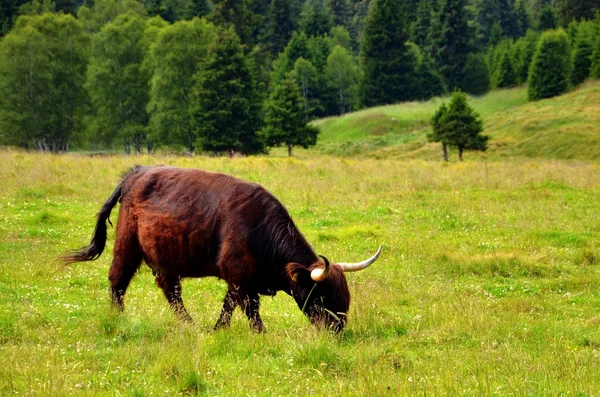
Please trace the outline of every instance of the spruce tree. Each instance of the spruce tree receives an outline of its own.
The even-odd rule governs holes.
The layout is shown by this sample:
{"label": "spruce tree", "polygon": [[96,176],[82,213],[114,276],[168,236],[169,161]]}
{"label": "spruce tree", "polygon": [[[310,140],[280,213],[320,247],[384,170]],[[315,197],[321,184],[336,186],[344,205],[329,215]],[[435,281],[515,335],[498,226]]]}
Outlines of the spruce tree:
{"label": "spruce tree", "polygon": [[418,4],[415,20],[411,25],[410,36],[411,41],[417,44],[421,48],[426,48],[430,43],[430,29],[432,21],[432,7],[431,2],[435,0],[420,0]]}
{"label": "spruce tree", "polygon": [[252,0],[213,0],[214,5],[214,9],[213,13],[210,17],[211,21],[216,25],[226,29],[233,26],[242,44],[246,46],[245,50],[247,54],[253,48],[253,34],[256,28],[258,21],[252,10]]}
{"label": "spruce tree", "polygon": [[532,25],[530,15],[526,8],[526,3],[525,5],[526,0],[517,0],[517,3],[515,5],[515,12],[517,21],[518,29],[518,37],[521,37],[525,35],[528,29],[530,29]]}
{"label": "spruce tree", "polygon": [[415,67],[413,58],[409,56],[406,44],[407,39],[406,24],[401,9],[400,0],[373,0],[364,27],[361,52],[364,77],[361,90],[362,101],[365,106],[374,106],[414,99],[413,89],[414,83],[414,73]]}
{"label": "spruce tree", "polygon": [[416,72],[416,87],[417,99],[422,100],[426,100],[436,96],[444,95],[445,88],[441,77],[435,68],[433,61],[428,56],[424,55],[418,65]]}
{"label": "spruce tree", "polygon": [[466,64],[467,56],[471,51],[473,34],[468,22],[468,18],[466,8],[466,0],[445,0],[440,12],[440,33],[436,43],[436,47],[438,68],[446,83],[446,87],[450,90],[457,88],[462,88],[462,84],[465,80],[464,68]]}
{"label": "spruce tree", "polygon": [[262,43],[264,43],[265,50],[270,54],[272,59],[275,59],[280,52],[282,52],[292,36],[292,34],[297,28],[296,17],[291,0],[271,0],[265,23],[265,27],[263,33]]}
{"label": "spruce tree", "polygon": [[329,33],[332,27],[332,18],[328,10],[323,5],[321,0],[307,0],[300,15],[300,28],[308,37],[315,36],[321,36]]}
{"label": "spruce tree", "polygon": [[319,130],[308,123],[308,115],[305,109],[302,97],[295,80],[292,77],[288,76],[274,87],[266,106],[265,126],[261,132],[268,147],[283,146],[287,147],[288,152],[288,156],[292,156],[292,148],[297,145],[306,148],[316,145],[317,137]]}
{"label": "spruce tree", "polygon": [[349,0],[325,0],[325,6],[328,10],[332,18],[333,26],[347,26],[349,21],[350,13],[350,4]]}
{"label": "spruce tree", "polygon": [[591,58],[593,50],[593,32],[587,25],[583,25],[579,29],[573,52],[573,66],[570,78],[571,83],[575,86],[580,84],[590,75],[590,71],[592,60]]}
{"label": "spruce tree", "polygon": [[445,103],[441,103],[443,104],[437,109],[432,118],[430,123],[432,128],[432,132],[427,135],[428,141],[433,142],[441,142],[442,144],[443,157],[444,161],[448,162],[448,149],[449,141],[446,135],[447,131],[443,128],[445,127],[441,123],[442,116],[446,113],[447,107]]}
{"label": "spruce tree", "polygon": [[239,38],[231,26],[228,30],[219,32],[216,40],[209,48],[206,60],[199,74],[194,93],[193,119],[199,143],[203,150],[220,153],[235,153],[250,154],[262,152],[263,148],[262,143],[255,133],[261,128],[260,105],[257,100],[257,94],[250,65]]}
{"label": "spruce tree", "polygon": [[440,118],[432,122],[437,123],[438,130],[436,133],[434,123],[434,137],[439,138],[441,142],[457,148],[459,156],[459,160],[463,162],[463,154],[465,150],[469,150],[486,151],[489,137],[481,134],[483,130],[483,124],[479,116],[468,104],[466,95],[463,92],[457,91],[452,94],[451,100],[446,110],[436,115]]}
{"label": "spruce tree", "polygon": [[497,68],[493,77],[493,86],[496,88],[507,88],[516,86],[517,82],[517,78],[513,64],[512,60],[508,52],[504,52],[501,57],[501,59],[498,68]]}
{"label": "spruce tree", "polygon": [[530,64],[536,49],[539,37],[539,33],[532,30],[528,30],[525,36],[518,39],[512,47],[512,51],[513,64],[517,78],[517,84],[522,84],[527,81]]}
{"label": "spruce tree", "polygon": [[540,14],[537,26],[538,30],[544,32],[542,31],[554,29],[557,27],[557,23],[555,14],[553,8],[548,3],[542,10]]}
{"label": "spruce tree", "polygon": [[571,63],[570,50],[567,34],[561,29],[554,31],[547,31],[543,33],[540,39],[530,67],[528,82],[528,96],[530,101],[552,97],[564,93],[567,89]]}
{"label": "spruce tree", "polygon": [[467,57],[467,61],[465,67],[465,81],[463,81],[462,85],[466,93],[473,95],[482,95],[489,91],[490,85],[490,77],[489,68],[484,55],[480,53],[470,53]]}

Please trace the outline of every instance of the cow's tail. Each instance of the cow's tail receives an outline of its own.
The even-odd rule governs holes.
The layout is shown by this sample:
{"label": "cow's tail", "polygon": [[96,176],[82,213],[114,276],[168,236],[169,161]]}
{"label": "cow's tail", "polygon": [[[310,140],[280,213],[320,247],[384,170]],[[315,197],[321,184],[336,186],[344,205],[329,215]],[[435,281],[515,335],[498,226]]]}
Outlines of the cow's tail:
{"label": "cow's tail", "polygon": [[112,210],[119,201],[122,195],[122,188],[126,177],[131,173],[137,170],[140,166],[136,166],[124,175],[122,180],[108,199],[103,205],[97,215],[97,220],[94,232],[90,244],[77,250],[62,255],[59,259],[65,264],[71,264],[76,262],[91,261],[98,259],[104,251],[107,238],[107,222],[113,226],[109,218]]}

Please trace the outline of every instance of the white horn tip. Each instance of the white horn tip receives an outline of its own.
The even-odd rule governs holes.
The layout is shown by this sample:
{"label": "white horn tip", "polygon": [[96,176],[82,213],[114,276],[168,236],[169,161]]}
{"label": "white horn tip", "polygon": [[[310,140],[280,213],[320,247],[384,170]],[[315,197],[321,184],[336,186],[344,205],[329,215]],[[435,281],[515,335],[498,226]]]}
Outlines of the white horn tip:
{"label": "white horn tip", "polygon": [[325,279],[327,275],[325,274],[324,276],[324,269],[322,268],[316,268],[311,271],[311,278],[315,281],[319,282],[324,280]]}

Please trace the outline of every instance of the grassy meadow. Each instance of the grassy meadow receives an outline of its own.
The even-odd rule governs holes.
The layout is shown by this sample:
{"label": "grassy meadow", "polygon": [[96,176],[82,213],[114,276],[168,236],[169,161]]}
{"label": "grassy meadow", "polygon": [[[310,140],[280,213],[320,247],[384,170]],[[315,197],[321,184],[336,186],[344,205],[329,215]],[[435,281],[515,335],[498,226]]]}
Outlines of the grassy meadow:
{"label": "grassy meadow", "polygon": [[[272,157],[257,158],[101,157],[40,155],[5,150],[0,154],[0,395],[170,396],[175,395],[271,396],[290,395],[454,395],[531,396],[550,395],[595,396],[600,390],[600,166],[599,162],[502,159],[448,164],[418,160],[339,159],[302,152],[303,160]],[[119,315],[110,308],[107,275],[115,231],[109,231],[109,244],[103,256],[95,262],[62,266],[55,258],[63,252],[89,243],[96,213],[118,182],[120,174],[134,163],[175,165],[223,172],[263,184],[284,203],[316,251],[335,261],[357,261],[371,255],[381,243],[384,249],[379,261],[363,272],[347,274],[352,298],[348,327],[341,337],[315,330],[287,294],[262,298],[261,313],[268,333],[253,334],[244,315],[237,309],[230,330],[210,331],[219,314],[226,286],[217,279],[186,279],[183,284],[184,299],[196,326],[178,323],[147,267],[143,266],[127,291],[125,312]]]}

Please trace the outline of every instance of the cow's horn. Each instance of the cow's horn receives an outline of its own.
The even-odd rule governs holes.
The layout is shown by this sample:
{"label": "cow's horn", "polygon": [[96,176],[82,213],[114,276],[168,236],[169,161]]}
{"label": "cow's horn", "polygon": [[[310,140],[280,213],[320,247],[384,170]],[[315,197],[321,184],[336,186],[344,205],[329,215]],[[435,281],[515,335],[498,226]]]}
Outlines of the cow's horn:
{"label": "cow's horn", "polygon": [[329,273],[330,269],[330,264],[329,260],[325,257],[321,255],[318,255],[323,259],[324,263],[324,268],[317,268],[312,270],[311,273],[311,277],[314,281],[319,282],[324,281],[327,277]]}
{"label": "cow's horn", "polygon": [[382,250],[382,246],[380,245],[376,253],[370,258],[364,261],[356,263],[337,263],[341,267],[344,272],[348,272],[357,271],[361,270],[367,267],[376,261],[380,254]]}

